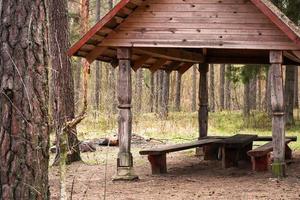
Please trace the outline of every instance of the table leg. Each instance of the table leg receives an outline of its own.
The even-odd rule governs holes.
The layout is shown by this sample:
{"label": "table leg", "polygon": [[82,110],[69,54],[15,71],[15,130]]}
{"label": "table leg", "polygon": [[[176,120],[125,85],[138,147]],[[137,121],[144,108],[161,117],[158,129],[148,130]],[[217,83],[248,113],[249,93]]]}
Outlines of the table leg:
{"label": "table leg", "polygon": [[251,157],[249,156],[248,156],[247,152],[251,150],[252,150],[253,146],[253,142],[251,142],[251,143],[242,148],[239,152],[239,160],[242,160],[251,161]]}
{"label": "table leg", "polygon": [[203,147],[204,149],[204,160],[218,160],[219,146],[218,144],[209,144],[211,145],[207,145]]}
{"label": "table leg", "polygon": [[238,165],[238,149],[232,148],[227,148],[223,146],[222,149],[222,168],[224,168],[237,167]]}
{"label": "table leg", "polygon": [[148,155],[148,159],[151,165],[152,173],[153,174],[160,174],[167,173],[166,155],[167,154],[161,154],[159,155]]}

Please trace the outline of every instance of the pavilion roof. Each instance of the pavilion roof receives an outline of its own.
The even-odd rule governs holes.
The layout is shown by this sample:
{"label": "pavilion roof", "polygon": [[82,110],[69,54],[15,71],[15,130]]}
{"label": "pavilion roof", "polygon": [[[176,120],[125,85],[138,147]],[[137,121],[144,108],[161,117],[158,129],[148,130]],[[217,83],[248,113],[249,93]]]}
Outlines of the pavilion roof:
{"label": "pavilion roof", "polygon": [[[205,61],[213,63],[237,63],[244,64],[251,63],[264,64],[268,63],[268,52],[262,49],[258,50],[252,49],[215,49],[213,50],[204,48],[200,51],[192,48],[157,48],[152,46],[148,46],[152,48],[145,47],[136,49],[133,54],[133,60],[134,62],[133,69],[138,69],[141,65],[150,66],[152,71],[158,70],[161,66],[173,66],[171,70],[178,70],[183,73],[191,66],[195,63],[200,63],[204,61],[206,55],[209,51],[213,55]],[[116,46],[103,45],[103,41],[116,31],[119,26],[139,7],[148,0],[122,0],[97,23],[77,42],[69,49],[68,54],[70,56],[76,56],[86,58],[88,62],[92,63],[95,60],[107,62],[114,64],[116,63]],[[258,9],[282,31],[290,40],[293,43],[300,48],[300,29],[274,5],[268,0],[250,0]],[[294,49],[294,50],[284,52],[286,64],[300,64],[300,51]],[[243,63],[241,63],[240,57],[243,57]],[[233,56],[230,58],[226,59],[227,56]],[[236,57],[231,55],[237,55]]]}

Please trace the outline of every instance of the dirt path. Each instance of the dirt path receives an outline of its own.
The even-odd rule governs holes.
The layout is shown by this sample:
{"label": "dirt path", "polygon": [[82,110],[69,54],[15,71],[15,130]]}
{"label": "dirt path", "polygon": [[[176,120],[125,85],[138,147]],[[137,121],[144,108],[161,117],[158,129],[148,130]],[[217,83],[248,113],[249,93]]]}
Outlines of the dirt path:
{"label": "dirt path", "polygon": [[[75,163],[69,167],[68,184],[70,194],[72,182],[74,181],[72,198],[78,200],[103,200],[105,177],[105,159],[108,154],[107,174],[106,200],[113,200],[179,200],[210,199],[221,200],[269,199],[276,199],[300,200],[300,152],[296,153],[294,161],[288,168],[288,177],[281,181],[270,178],[270,173],[253,173],[250,168],[244,169],[237,169],[235,168],[223,170],[220,162],[214,161],[204,161],[194,156],[191,151],[185,152],[173,153],[168,155],[168,174],[163,176],[151,176],[150,168],[146,157],[139,156],[137,152],[141,148],[134,147],[135,169],[141,180],[134,182],[112,182],[111,177],[115,174],[117,148],[101,148],[95,153],[83,155],[90,164],[82,163]],[[59,187],[58,183],[59,177],[57,168],[51,168],[50,173],[51,195],[53,200],[58,199]]]}

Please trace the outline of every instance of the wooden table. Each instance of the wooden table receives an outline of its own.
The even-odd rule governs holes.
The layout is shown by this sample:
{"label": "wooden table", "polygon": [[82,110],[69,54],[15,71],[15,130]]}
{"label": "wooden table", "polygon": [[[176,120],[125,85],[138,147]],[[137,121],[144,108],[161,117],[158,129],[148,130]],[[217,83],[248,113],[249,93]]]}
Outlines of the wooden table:
{"label": "wooden table", "polygon": [[247,154],[248,151],[252,149],[253,143],[253,142],[257,137],[257,135],[248,135],[238,134],[233,136],[216,142],[216,143],[220,145],[222,149],[222,166],[223,168],[236,167],[238,166],[238,161],[241,160],[250,160],[250,158]]}

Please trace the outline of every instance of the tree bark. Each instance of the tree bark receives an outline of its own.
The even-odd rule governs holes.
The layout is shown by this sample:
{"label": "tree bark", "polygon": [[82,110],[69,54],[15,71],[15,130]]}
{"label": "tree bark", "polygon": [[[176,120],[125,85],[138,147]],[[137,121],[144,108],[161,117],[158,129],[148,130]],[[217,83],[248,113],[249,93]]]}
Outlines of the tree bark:
{"label": "tree bark", "polygon": [[269,114],[267,115],[271,115],[272,110],[271,105],[271,79],[272,77],[270,69],[269,69],[267,73],[266,89],[265,90],[265,101],[264,103],[265,107],[265,111]]}
{"label": "tree bark", "polygon": [[48,72],[47,19],[46,13],[48,2],[43,0],[25,0],[21,1],[0,1],[0,80],[0,190],[0,199],[6,200],[13,199],[20,199],[45,200],[50,199],[48,179],[49,147],[48,100]]}
{"label": "tree bark", "polygon": [[197,75],[197,67],[195,66],[191,67],[193,68],[192,79],[192,99],[191,108],[192,112],[195,112],[196,110],[196,100],[197,96],[196,89],[197,79],[196,81]]}
{"label": "tree bark", "polygon": [[[53,75],[53,84],[54,104],[53,108],[55,129],[56,135],[56,146],[57,148],[55,162],[54,164],[58,164],[60,156],[60,138],[61,130],[66,122],[72,120],[75,116],[74,89],[71,65],[71,63],[66,53],[69,47],[68,22],[68,16],[67,1],[55,0],[51,0],[49,6],[49,28],[50,50],[52,69],[56,72]],[[67,163],[69,164],[73,162],[81,160],[80,155],[79,146],[79,142],[77,138],[76,128],[71,130],[67,133],[68,137],[68,148]]]}
{"label": "tree bark", "polygon": [[220,99],[220,109],[221,111],[225,109],[225,92],[224,88],[225,84],[225,64],[221,64],[220,69],[220,83],[219,87]]}
{"label": "tree bark", "polygon": [[247,81],[244,85],[244,102],[243,111],[244,119],[245,119],[249,118],[250,114],[250,83],[248,82]]}
{"label": "tree bark", "polygon": [[155,95],[155,88],[154,84],[155,80],[154,81],[155,77],[155,73],[151,72],[150,77],[150,93],[149,100],[150,112],[153,113],[155,109],[154,105]]}
{"label": "tree bark", "polygon": [[286,125],[294,125],[295,123],[295,121],[293,115],[294,103],[294,99],[295,91],[294,93],[295,85],[295,76],[296,66],[286,66],[285,86],[285,109],[286,113],[285,118]]}
{"label": "tree bark", "polygon": [[210,66],[210,90],[209,95],[210,99],[209,103],[210,101],[210,110],[211,112],[215,112],[215,91],[214,78],[215,80],[214,75],[214,66],[212,63]]}
{"label": "tree bark", "polygon": [[257,76],[254,76],[254,78],[250,80],[250,102],[249,100],[250,105],[250,109],[255,110],[256,110],[257,106]]}
{"label": "tree bark", "polygon": [[162,104],[161,115],[161,119],[166,120],[168,116],[169,97],[169,93],[170,79],[170,72],[168,71],[163,71],[163,80],[162,97]]}
{"label": "tree bark", "polygon": [[141,112],[142,106],[142,100],[143,84],[143,69],[141,68],[137,70],[136,75],[136,100],[135,98],[136,106],[136,110],[139,114]]}
{"label": "tree bark", "polygon": [[[227,77],[226,76],[225,83],[225,96],[226,102],[225,106],[226,110],[230,110],[231,108],[231,80]],[[227,65],[226,68],[226,74],[230,74],[231,72],[231,65]]]}
{"label": "tree bark", "polygon": [[176,112],[180,112],[181,110],[181,80],[182,74],[178,72],[176,72],[176,85],[175,100],[175,110]]}
{"label": "tree bark", "polygon": [[295,91],[294,98],[294,108],[297,108],[295,109],[299,108],[299,90],[298,92],[299,86],[298,87],[299,81],[299,76],[298,78],[299,74],[299,70],[297,65],[295,68],[295,82],[294,86],[295,84],[294,93]]}
{"label": "tree bark", "polygon": [[208,64],[200,64],[199,67],[200,76],[199,85],[199,105],[200,105],[198,113],[199,131],[199,139],[207,136],[208,128],[208,84],[207,75],[209,68]]}

